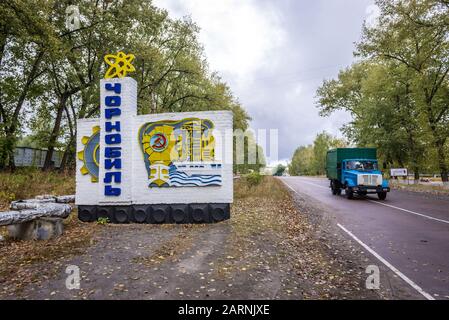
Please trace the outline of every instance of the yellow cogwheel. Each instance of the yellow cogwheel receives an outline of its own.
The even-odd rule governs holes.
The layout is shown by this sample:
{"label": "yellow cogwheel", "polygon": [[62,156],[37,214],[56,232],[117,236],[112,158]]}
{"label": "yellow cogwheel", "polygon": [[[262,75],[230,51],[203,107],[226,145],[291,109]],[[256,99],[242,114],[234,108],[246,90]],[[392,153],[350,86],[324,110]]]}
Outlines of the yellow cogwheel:
{"label": "yellow cogwheel", "polygon": [[97,183],[99,174],[99,156],[100,152],[99,148],[100,136],[100,126],[96,126],[92,128],[92,136],[85,136],[80,140],[84,146],[83,150],[78,152],[78,160],[83,161],[83,165],[80,171],[83,175],[90,174],[92,183]]}

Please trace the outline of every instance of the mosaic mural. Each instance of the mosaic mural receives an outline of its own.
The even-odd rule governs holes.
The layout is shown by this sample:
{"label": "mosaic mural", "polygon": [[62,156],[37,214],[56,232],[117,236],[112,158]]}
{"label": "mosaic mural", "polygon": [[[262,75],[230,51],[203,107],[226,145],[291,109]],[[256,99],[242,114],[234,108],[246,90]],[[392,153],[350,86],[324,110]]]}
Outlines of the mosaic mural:
{"label": "mosaic mural", "polygon": [[148,174],[150,187],[184,187],[191,186],[195,187],[214,186],[220,186],[222,183],[221,171],[222,167],[221,163],[215,163],[215,140],[213,134],[214,124],[209,120],[204,120],[196,118],[190,118],[177,121],[160,121],[146,124],[141,127],[139,131],[139,140]]}

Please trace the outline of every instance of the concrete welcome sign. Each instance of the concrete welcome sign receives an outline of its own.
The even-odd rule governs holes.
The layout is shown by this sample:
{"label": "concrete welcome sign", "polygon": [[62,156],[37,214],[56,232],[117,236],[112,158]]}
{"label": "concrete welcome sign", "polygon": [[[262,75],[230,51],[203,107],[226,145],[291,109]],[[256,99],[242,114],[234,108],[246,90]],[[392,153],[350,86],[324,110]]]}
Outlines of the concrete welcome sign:
{"label": "concrete welcome sign", "polygon": [[80,220],[86,222],[95,221],[99,218],[107,218],[114,223],[212,223],[230,219],[230,205],[233,201],[233,181],[232,170],[233,148],[233,119],[231,111],[220,111],[137,115],[137,83],[133,78],[125,77],[126,73],[134,70],[131,64],[133,56],[120,53],[116,56],[109,55],[104,58],[110,66],[105,78],[100,81],[101,94],[100,103],[101,115],[99,119],[79,119],[77,130],[77,164],[76,199]]}

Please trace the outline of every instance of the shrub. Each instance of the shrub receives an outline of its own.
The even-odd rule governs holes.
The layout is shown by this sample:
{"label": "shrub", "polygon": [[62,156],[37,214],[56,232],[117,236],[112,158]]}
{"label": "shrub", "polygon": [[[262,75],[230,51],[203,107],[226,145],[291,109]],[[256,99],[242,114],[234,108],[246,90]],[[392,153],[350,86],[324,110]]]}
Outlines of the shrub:
{"label": "shrub", "polygon": [[257,172],[253,172],[245,176],[245,180],[248,186],[250,187],[254,187],[259,185],[263,180],[264,176]]}

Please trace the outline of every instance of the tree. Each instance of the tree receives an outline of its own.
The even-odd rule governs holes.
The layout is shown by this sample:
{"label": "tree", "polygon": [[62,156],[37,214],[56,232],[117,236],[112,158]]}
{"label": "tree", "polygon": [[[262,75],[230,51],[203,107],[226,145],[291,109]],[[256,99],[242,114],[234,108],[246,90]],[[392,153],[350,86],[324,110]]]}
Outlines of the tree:
{"label": "tree", "polygon": [[281,164],[279,164],[276,168],[274,174],[274,176],[283,176],[285,172],[287,169],[287,167]]}
{"label": "tree", "polygon": [[266,166],[266,161],[264,151],[262,147],[258,145],[255,139],[253,132],[249,130],[245,131],[238,128],[234,132],[234,150],[233,155],[234,169],[233,167],[234,173],[246,174],[250,172],[260,172],[261,169]]}
{"label": "tree", "polygon": [[313,175],[313,170],[312,166],[313,158],[313,145],[307,146],[302,146],[295,150],[293,157],[289,166],[289,171],[290,175],[294,176],[307,175]]}
{"label": "tree", "polygon": [[[322,115],[327,115],[336,110],[342,109],[351,113],[353,121],[344,127],[345,134],[355,144],[362,147],[374,146],[378,148],[381,158],[392,165],[397,164],[403,168],[406,163],[411,165],[417,180],[423,160],[425,132],[422,128],[420,116],[416,106],[416,101],[413,95],[411,79],[407,69],[396,63],[363,62],[356,64],[340,73],[337,80],[327,81],[318,90],[318,104]],[[353,83],[357,83],[356,87]]]}
{"label": "tree", "polygon": [[301,175],[324,175],[326,171],[326,161],[327,151],[334,148],[341,148],[346,147],[346,142],[341,139],[336,138],[325,132],[323,132],[317,135],[312,145],[299,147],[295,152],[289,166],[289,173],[294,176]]}
{"label": "tree", "polygon": [[0,155],[0,166],[9,166],[10,169],[14,170],[14,150],[23,110],[27,103],[34,102],[39,92],[35,91],[34,83],[45,73],[42,64],[46,48],[53,46],[56,41],[45,20],[35,13],[37,12],[46,17],[53,7],[46,1],[38,1],[31,3],[25,3],[21,1],[10,1],[0,4],[0,80],[0,140],[2,148]]}
{"label": "tree", "polygon": [[[131,75],[138,83],[138,112],[142,114],[151,113],[214,110],[231,110],[234,114],[234,128],[247,129],[249,117],[229,88],[218,75],[209,71],[202,47],[198,40],[199,27],[188,18],[180,20],[171,19],[166,11],[156,8],[150,0],[93,0],[55,1],[38,0],[31,3],[18,0],[6,0],[0,4],[0,167],[14,169],[14,148],[23,131],[32,130],[31,136],[48,149],[44,169],[51,169],[51,161],[54,150],[63,150],[62,167],[74,163],[76,138],[76,119],[99,116],[99,80],[105,72],[103,58],[106,53],[121,51],[136,53],[135,67],[139,71]],[[79,29],[69,30],[65,25],[67,4],[79,6],[82,24]]]}
{"label": "tree", "polygon": [[412,89],[415,95],[417,111],[423,116],[426,128],[431,135],[431,141],[437,153],[440,172],[444,183],[449,183],[448,171],[447,144],[449,133],[449,84],[448,80],[449,68],[449,27],[447,23],[449,14],[449,8],[446,1],[426,0],[421,1],[407,0],[380,0],[375,2],[379,6],[381,14],[378,27],[372,28],[364,27],[362,40],[357,46],[357,54],[368,59],[379,59],[383,61],[393,61],[405,67],[409,73]]}
{"label": "tree", "polygon": [[326,161],[327,151],[333,148],[343,146],[344,142],[331,136],[331,135],[325,132],[321,132],[323,133],[318,134],[314,141],[313,148],[313,160],[312,165],[314,174],[319,175],[324,175],[326,172]]}

